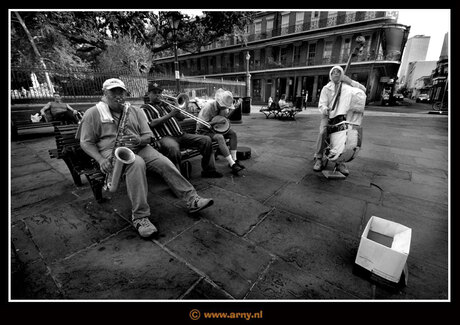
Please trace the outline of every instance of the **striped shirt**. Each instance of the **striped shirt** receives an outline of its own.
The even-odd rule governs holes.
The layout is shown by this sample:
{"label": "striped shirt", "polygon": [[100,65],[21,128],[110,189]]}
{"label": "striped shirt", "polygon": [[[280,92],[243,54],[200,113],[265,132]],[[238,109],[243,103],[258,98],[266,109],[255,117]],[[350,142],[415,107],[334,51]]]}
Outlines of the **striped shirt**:
{"label": "striped shirt", "polygon": [[[157,141],[166,136],[181,137],[184,133],[175,117],[171,117],[165,122],[161,124],[151,128],[153,135],[153,140]],[[149,123],[153,120],[161,117],[166,115],[170,112],[165,104],[155,104],[155,106],[151,104],[145,104],[141,106],[146,116]]]}

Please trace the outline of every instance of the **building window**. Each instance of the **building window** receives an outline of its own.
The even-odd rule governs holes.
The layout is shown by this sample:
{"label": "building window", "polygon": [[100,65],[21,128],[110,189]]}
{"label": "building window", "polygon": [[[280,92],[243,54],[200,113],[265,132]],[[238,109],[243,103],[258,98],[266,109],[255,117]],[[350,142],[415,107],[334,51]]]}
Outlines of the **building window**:
{"label": "building window", "polygon": [[282,14],[281,25],[281,34],[283,35],[288,33],[289,21],[289,13],[284,13]]}
{"label": "building window", "polygon": [[266,18],[266,31],[267,37],[271,37],[272,35],[273,28],[274,24],[274,17],[272,16]]}
{"label": "building window", "polygon": [[294,54],[293,56],[294,64],[297,65],[300,63],[300,51],[301,47],[299,46],[294,46],[293,48]]}
{"label": "building window", "polygon": [[295,32],[298,32],[303,30],[304,14],[304,12],[296,12],[296,19],[295,28]]}
{"label": "building window", "polygon": [[311,18],[311,22],[310,29],[317,29],[319,26],[319,11],[312,11]]}
{"label": "building window", "polygon": [[253,82],[253,94],[252,94],[254,99],[260,99],[261,97],[261,80],[259,79],[254,79]]}
{"label": "building window", "polygon": [[351,38],[345,38],[342,43],[341,51],[340,56],[340,62],[346,62],[348,59],[350,53],[351,45]]}
{"label": "building window", "polygon": [[356,13],[355,11],[346,11],[345,22],[346,23],[351,23],[355,21]]}
{"label": "building window", "polygon": [[332,54],[332,48],[333,42],[331,41],[326,41],[325,44],[323,55],[323,64],[327,64],[330,63]]}
{"label": "building window", "polygon": [[280,49],[280,62],[282,65],[286,65],[287,61],[287,57],[288,49],[287,47],[284,47]]}
{"label": "building window", "polygon": [[328,14],[327,22],[327,26],[335,26],[337,21],[337,16],[338,12],[336,11],[329,11]]}
{"label": "building window", "polygon": [[308,49],[307,61],[307,65],[314,65],[314,60],[316,53],[316,43],[310,43]]}

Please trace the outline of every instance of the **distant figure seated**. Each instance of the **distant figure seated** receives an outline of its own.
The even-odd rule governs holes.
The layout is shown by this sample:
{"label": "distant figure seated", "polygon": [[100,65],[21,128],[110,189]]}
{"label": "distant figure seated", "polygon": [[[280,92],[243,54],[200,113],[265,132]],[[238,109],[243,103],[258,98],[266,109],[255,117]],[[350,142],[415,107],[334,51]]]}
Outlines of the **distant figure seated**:
{"label": "distant figure seated", "polygon": [[286,96],[287,95],[283,94],[280,99],[278,103],[279,106],[281,110],[288,110],[293,109],[293,103],[291,102],[286,101]]}
{"label": "distant figure seated", "polygon": [[[54,96],[54,102],[49,102],[39,111],[44,118],[46,122],[57,121],[61,121],[67,124],[77,124],[81,118],[81,113],[71,107],[70,105],[63,102],[59,93],[55,91]],[[49,113],[47,114],[48,109]]]}

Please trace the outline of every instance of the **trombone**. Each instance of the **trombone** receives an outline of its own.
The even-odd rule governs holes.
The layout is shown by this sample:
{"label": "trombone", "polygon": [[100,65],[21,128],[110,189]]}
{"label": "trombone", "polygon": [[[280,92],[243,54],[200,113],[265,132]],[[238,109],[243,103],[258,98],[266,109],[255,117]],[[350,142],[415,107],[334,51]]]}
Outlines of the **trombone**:
{"label": "trombone", "polygon": [[[189,100],[188,94],[182,93],[177,96],[177,98],[172,96],[166,95],[160,95],[159,98],[160,101],[174,108],[176,108],[180,110],[182,114],[198,122],[211,129],[213,129],[211,125],[207,122],[197,117],[191,113],[185,110],[185,107],[187,107]],[[175,104],[173,104],[169,102],[173,102]]]}

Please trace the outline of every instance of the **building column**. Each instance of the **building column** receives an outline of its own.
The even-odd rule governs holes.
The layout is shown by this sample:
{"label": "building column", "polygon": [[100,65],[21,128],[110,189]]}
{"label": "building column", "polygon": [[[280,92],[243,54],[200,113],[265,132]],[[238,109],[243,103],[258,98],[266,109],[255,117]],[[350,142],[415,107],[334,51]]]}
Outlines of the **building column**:
{"label": "building column", "polygon": [[312,89],[313,93],[311,96],[312,100],[312,102],[316,102],[317,101],[317,97],[318,81],[318,75],[315,75],[314,78],[313,91]]}

